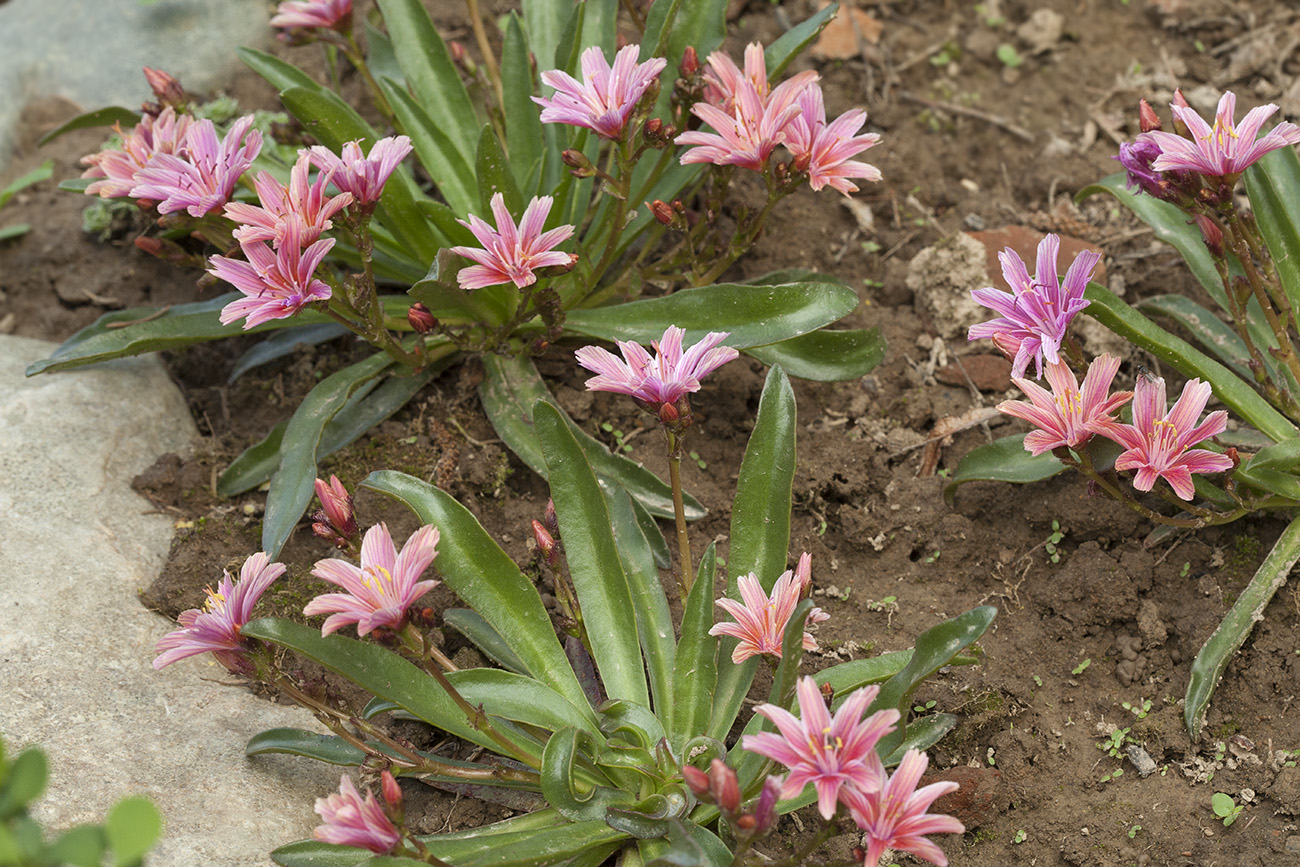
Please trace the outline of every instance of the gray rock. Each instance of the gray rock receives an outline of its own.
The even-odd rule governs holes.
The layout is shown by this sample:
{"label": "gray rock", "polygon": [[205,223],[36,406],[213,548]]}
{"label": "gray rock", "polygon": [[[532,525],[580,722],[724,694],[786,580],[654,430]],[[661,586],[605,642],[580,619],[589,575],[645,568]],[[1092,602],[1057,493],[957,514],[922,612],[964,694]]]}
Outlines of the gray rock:
{"label": "gray rock", "polygon": [[157,672],[151,667],[156,640],[175,625],[141,607],[136,595],[161,569],[172,537],[172,521],[130,490],[130,480],[164,452],[185,450],[197,435],[183,398],[155,358],[124,360],[77,372],[23,379],[24,366],[51,353],[53,343],[0,335],[0,513],[6,517],[0,536],[0,728],[10,751],[38,744],[51,761],[51,786],[32,811],[48,832],[102,819],[113,801],[140,792],[156,800],[166,820],[163,840],[148,863],[156,867],[242,867],[270,863],[267,853],[276,846],[309,836],[315,822],[312,800],[338,787],[338,770],[286,757],[244,758],[243,747],[250,735],[275,726],[315,727],[309,713],[256,699],[244,690],[218,685],[227,672],[204,655]]}
{"label": "gray rock", "polygon": [[970,326],[989,318],[988,311],[971,298],[970,291],[990,285],[986,264],[986,253],[982,244],[965,233],[957,233],[919,252],[908,265],[906,285],[915,295],[915,304],[930,317],[936,331],[946,340],[964,339]]}
{"label": "gray rock", "polygon": [[240,64],[233,51],[238,45],[265,45],[274,35],[265,0],[153,0],[14,0],[0,5],[0,172],[5,168],[13,143],[14,126],[25,103],[37,98],[60,95],[89,111],[114,104],[134,109],[151,94],[141,72],[143,66],[162,69],[179,78],[191,90],[208,91],[220,88]]}

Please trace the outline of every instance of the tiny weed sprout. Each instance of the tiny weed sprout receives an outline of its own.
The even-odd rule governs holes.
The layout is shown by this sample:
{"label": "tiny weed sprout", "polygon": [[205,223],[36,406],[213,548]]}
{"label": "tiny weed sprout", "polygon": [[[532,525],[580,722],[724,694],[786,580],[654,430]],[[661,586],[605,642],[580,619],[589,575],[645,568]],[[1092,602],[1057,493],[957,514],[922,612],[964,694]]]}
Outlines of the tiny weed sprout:
{"label": "tiny weed sprout", "polygon": [[1139,824],[1134,824],[1128,829],[1127,835],[1130,839],[1134,839],[1138,832],[1142,830],[1142,826]]}
{"label": "tiny weed sprout", "polygon": [[[1300,200],[1288,193],[1300,184],[1300,127],[1285,120],[1265,131],[1278,106],[1259,106],[1237,121],[1235,94],[1222,94],[1212,121],[1202,118],[1175,90],[1169,132],[1149,103],[1139,102],[1139,136],[1120,145],[1116,157],[1122,170],[1080,191],[1079,198],[1109,194],[1176,248],[1217,310],[1182,295],[1160,295],[1131,306],[1091,279],[1100,254],[1081,251],[1062,277],[1058,274],[1058,237],[1049,234],[1038,246],[1035,275],[1011,248],[999,255],[1010,293],[991,287],[972,291],[973,299],[996,314],[994,319],[970,326],[969,339],[987,339],[1012,362],[1011,381],[1028,399],[1003,401],[997,410],[1029,423],[1030,431],[977,448],[964,457],[944,492],[950,501],[961,484],[981,478],[1034,482],[1071,468],[1086,479],[1090,493],[1111,497],[1158,526],[1195,530],[1270,509],[1292,520],[1193,663],[1184,703],[1184,724],[1194,739],[1201,736],[1213,689],[1275,592],[1300,557],[1300,403],[1300,270],[1294,265],[1300,245]],[[1138,371],[1132,390],[1111,390],[1121,361],[1108,353],[1089,360],[1071,333],[1072,322],[1082,313],[1133,344],[1185,379],[1175,396],[1164,377]],[[1164,327],[1164,321],[1191,334],[1191,343]],[[1044,546],[1055,563],[1057,540]],[[1225,407],[1205,413],[1212,397]]]}
{"label": "tiny weed sprout", "polygon": [[1028,833],[1022,829],[1016,831],[1012,841],[1013,844],[1020,844],[1028,840]]}
{"label": "tiny weed sprout", "polygon": [[1217,791],[1211,797],[1211,808],[1216,816],[1221,819],[1224,827],[1229,827],[1235,822],[1244,809],[1243,805],[1236,804],[1232,796]]}
{"label": "tiny weed sprout", "polygon": [[1091,659],[1089,658],[1079,663],[1072,671],[1071,673],[1075,675],[1079,675],[1086,671],[1091,664]]}

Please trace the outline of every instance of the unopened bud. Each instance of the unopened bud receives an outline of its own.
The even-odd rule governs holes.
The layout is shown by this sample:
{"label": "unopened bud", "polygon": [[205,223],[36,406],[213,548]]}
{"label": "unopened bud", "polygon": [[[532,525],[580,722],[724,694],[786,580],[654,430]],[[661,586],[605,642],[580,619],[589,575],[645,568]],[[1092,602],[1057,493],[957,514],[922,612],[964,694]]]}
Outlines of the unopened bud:
{"label": "unopened bud", "polygon": [[572,169],[571,174],[580,178],[593,177],[596,171],[589,159],[581,151],[574,149],[565,149],[562,153],[562,162]]}
{"label": "unopened bud", "polygon": [[1139,106],[1139,124],[1141,132],[1160,131],[1162,127],[1161,121],[1152,106],[1144,99],[1140,99]]}
{"label": "unopened bud", "polygon": [[424,304],[417,302],[408,309],[407,318],[409,323],[416,332],[422,335],[427,334],[438,326],[438,321]]}
{"label": "unopened bud", "polygon": [[455,40],[451,40],[448,44],[449,51],[454,63],[459,66],[472,78],[477,75],[478,69],[476,62],[469,55],[464,46]]}
{"label": "unopened bud", "polygon": [[[1174,132],[1180,136],[1190,139],[1195,139],[1187,125],[1174,113],[1172,118],[1173,122]],[[1190,106],[1180,89],[1175,89],[1172,102],[1172,105],[1182,108],[1190,108]]]}
{"label": "unopened bud", "polygon": [[552,535],[540,521],[534,519],[531,523],[536,543],[548,567],[554,569],[559,567],[559,554],[555,540]]}
{"label": "unopened bud", "polygon": [[146,253],[155,256],[161,256],[163,249],[163,242],[157,238],[146,236],[136,237],[134,242],[135,246]]}
{"label": "unopened bud", "polygon": [[170,106],[179,110],[188,103],[188,97],[176,78],[161,70],[144,67],[143,72],[153,92],[162,106]]}
{"label": "unopened bud", "polygon": [[644,129],[644,134],[648,137],[657,137],[662,134],[663,126],[662,120],[658,118],[651,118],[646,123]]}
{"label": "unopened bud", "polygon": [[322,511],[328,526],[345,539],[353,539],[359,532],[353,509],[353,499],[346,489],[336,476],[331,475],[329,483],[317,478],[315,482],[315,492],[322,506]]}
{"label": "unopened bud", "polygon": [[558,538],[560,535],[557,515],[553,499],[549,499],[544,510],[543,521],[544,526],[553,537]]}
{"label": "unopened bud", "polygon": [[766,835],[772,828],[777,817],[777,805],[782,787],[781,780],[769,775],[765,780],[758,800],[755,805],[753,814],[756,824],[754,830],[755,835],[760,837]]}
{"label": "unopened bud", "polygon": [[680,416],[676,408],[670,403],[664,403],[660,405],[658,412],[658,417],[661,422],[666,425],[671,425],[679,420]]}
{"label": "unopened bud", "polygon": [[821,685],[820,690],[823,700],[829,703],[833,699],[834,693],[834,686],[828,682]]}
{"label": "unopened bud", "polygon": [[684,52],[682,60],[679,66],[680,75],[686,79],[696,74],[700,68],[700,63],[696,49],[692,46],[687,46]]}
{"label": "unopened bud", "polygon": [[734,813],[739,809],[741,796],[736,772],[721,759],[715,758],[711,763],[708,774],[709,784],[709,789],[716,803],[724,813]]}
{"label": "unopened bud", "polygon": [[1240,457],[1236,447],[1230,447],[1225,451],[1225,455],[1232,461],[1232,465],[1234,469],[1241,465]]}
{"label": "unopened bud", "polygon": [[675,216],[675,213],[671,205],[661,200],[657,199],[647,203],[647,206],[657,221],[666,226],[671,224]]}
{"label": "unopened bud", "polygon": [[1195,221],[1202,234],[1206,246],[1214,257],[1219,258],[1224,257],[1223,234],[1215,219],[1203,214],[1196,214]]}
{"label": "unopened bud", "polygon": [[701,770],[691,765],[684,765],[681,769],[683,779],[696,797],[703,801],[708,802],[712,801],[710,793],[708,776]]}
{"label": "unopened bud", "polygon": [[386,803],[392,808],[396,809],[400,807],[402,800],[402,793],[400,787],[391,772],[384,770],[381,774],[381,787],[383,796]]}
{"label": "unopened bud", "polygon": [[743,814],[737,818],[735,823],[738,829],[744,832],[750,832],[757,826],[757,819],[751,814]]}

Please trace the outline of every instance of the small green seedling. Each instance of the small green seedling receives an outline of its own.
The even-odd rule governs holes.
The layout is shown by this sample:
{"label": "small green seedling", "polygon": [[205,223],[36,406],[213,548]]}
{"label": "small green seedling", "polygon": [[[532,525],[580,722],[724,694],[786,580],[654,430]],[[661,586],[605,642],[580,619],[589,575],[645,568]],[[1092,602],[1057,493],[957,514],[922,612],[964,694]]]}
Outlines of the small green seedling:
{"label": "small green seedling", "polygon": [[1022,65],[1023,59],[1014,46],[1009,43],[1004,43],[999,45],[996,51],[996,57],[1005,67],[1014,69]]}
{"label": "small green seedling", "polygon": [[1138,720],[1145,719],[1150,711],[1152,706],[1152,700],[1144,698],[1140,706],[1132,704],[1126,701],[1122,703],[1122,707],[1135,715]]}
{"label": "small green seedling", "polygon": [[700,469],[707,469],[707,464],[695,450],[688,453],[689,458],[697,464]]}
{"label": "small green seedling", "polygon": [[877,612],[886,611],[893,611],[897,610],[897,596],[886,596],[879,600],[873,600],[866,602],[866,606],[869,610]]}
{"label": "small green seedling", "polygon": [[1127,832],[1130,839],[1135,838],[1137,834],[1143,827],[1139,824],[1133,824]]}
{"label": "small green seedling", "polygon": [[1032,677],[1037,687],[1043,687],[1044,683],[1041,677],[1035,674]]}
{"label": "small green seedling", "polygon": [[1225,827],[1231,826],[1244,809],[1244,805],[1238,805],[1230,795],[1216,792],[1212,795],[1211,804],[1212,809],[1216,816],[1220,818]]}
{"label": "small green seedling", "polygon": [[936,705],[936,700],[930,700],[923,705],[917,705],[913,706],[913,711],[917,714],[924,714],[934,709]]}
{"label": "small green seedling", "polygon": [[940,558],[941,554],[940,550],[936,550],[925,558],[924,562],[928,564],[936,562]]}
{"label": "small green seedling", "polygon": [[[615,451],[620,451],[629,454],[632,450],[632,446],[625,443],[625,434],[622,430],[616,429],[610,422],[605,422],[600,425],[602,431],[614,437],[615,441]],[[696,460],[699,456],[692,452],[692,458]]]}
{"label": "small green seedling", "polygon": [[1188,576],[1191,569],[1191,565],[1189,561],[1186,561],[1182,566],[1180,572],[1180,577],[1184,578]]}
{"label": "small green seedling", "polygon": [[1059,521],[1054,519],[1051,523],[1052,532],[1044,543],[1044,549],[1052,563],[1059,563],[1061,559],[1061,553],[1058,547],[1065,537],[1065,533],[1061,528]]}
{"label": "small green seedling", "polygon": [[1080,663],[1072,670],[1072,674],[1079,675],[1083,673],[1091,665],[1091,659],[1087,658]]}
{"label": "small green seedling", "polygon": [[1018,829],[1012,841],[1015,844],[1019,844],[1025,842],[1028,838],[1027,832],[1022,829]]}
{"label": "small green seedling", "polygon": [[1117,779],[1124,774],[1123,768],[1119,768],[1105,775],[1100,779],[1100,783],[1106,783],[1111,781]]}

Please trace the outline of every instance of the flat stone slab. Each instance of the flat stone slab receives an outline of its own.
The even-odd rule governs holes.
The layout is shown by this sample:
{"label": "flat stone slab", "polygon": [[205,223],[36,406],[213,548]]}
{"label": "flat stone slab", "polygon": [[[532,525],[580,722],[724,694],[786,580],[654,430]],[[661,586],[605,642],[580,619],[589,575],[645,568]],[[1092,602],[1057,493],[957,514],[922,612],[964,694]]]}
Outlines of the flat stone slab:
{"label": "flat stone slab", "polygon": [[154,644],[175,625],[140,606],[137,595],[162,569],[173,534],[173,523],[130,489],[130,480],[166,452],[187,450],[197,435],[184,400],[155,357],[122,360],[79,371],[24,378],[25,365],[51,354],[54,343],[0,335],[0,602],[0,731],[11,755],[28,744],[42,747],[51,761],[51,785],[32,812],[49,834],[79,823],[101,821],[113,802],[130,794],[145,793],[159,805],[166,823],[162,841],[149,860],[150,867],[245,867],[270,864],[269,850],[310,835],[317,822],[312,802],[337,788],[340,771],[307,760],[276,756],[245,758],[246,739],[264,729],[283,726],[317,728],[308,712],[259,700],[242,689],[217,684],[229,675],[206,655],[154,671]]}

